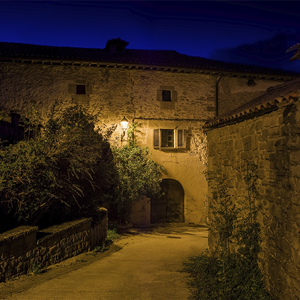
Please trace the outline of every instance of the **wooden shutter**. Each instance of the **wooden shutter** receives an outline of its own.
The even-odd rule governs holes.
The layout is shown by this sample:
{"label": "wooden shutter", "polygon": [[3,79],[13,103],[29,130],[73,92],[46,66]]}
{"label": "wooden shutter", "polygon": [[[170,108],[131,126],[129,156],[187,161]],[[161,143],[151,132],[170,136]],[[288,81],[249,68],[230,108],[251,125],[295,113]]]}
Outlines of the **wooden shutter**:
{"label": "wooden shutter", "polygon": [[182,129],[178,129],[177,132],[177,147],[180,148],[186,148],[186,131]]}
{"label": "wooden shutter", "polygon": [[154,142],[153,147],[155,148],[159,148],[160,144],[160,129],[154,129],[153,132],[153,144]]}

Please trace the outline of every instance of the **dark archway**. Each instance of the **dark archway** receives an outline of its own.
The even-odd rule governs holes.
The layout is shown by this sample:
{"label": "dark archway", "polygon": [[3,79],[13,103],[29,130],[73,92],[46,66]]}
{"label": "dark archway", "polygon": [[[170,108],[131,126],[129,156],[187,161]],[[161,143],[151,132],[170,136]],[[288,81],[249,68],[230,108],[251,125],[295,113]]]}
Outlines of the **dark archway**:
{"label": "dark archway", "polygon": [[164,195],[162,197],[153,199],[151,201],[151,223],[168,222],[184,222],[184,191],[182,185],[178,181],[171,179],[163,179],[161,183],[161,188]]}

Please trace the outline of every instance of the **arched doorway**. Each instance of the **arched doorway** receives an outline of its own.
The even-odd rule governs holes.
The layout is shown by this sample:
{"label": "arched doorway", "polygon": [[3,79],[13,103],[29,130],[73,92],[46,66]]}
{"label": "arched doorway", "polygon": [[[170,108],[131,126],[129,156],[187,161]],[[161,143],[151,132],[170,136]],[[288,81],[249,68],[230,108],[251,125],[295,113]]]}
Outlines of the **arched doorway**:
{"label": "arched doorway", "polygon": [[163,197],[152,199],[151,202],[151,223],[166,222],[184,222],[184,191],[182,185],[178,181],[171,179],[163,179],[161,183],[161,188],[163,193]]}

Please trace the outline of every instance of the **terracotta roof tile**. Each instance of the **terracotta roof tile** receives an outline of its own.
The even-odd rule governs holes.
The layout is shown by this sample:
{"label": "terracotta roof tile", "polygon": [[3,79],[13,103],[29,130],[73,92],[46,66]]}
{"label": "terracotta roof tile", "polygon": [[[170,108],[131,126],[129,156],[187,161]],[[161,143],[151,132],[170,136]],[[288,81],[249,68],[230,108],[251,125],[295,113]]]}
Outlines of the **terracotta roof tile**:
{"label": "terracotta roof tile", "polygon": [[208,129],[223,126],[229,124],[238,122],[277,109],[282,105],[287,104],[296,99],[299,99],[300,95],[300,78],[296,78],[288,82],[270,88],[262,95],[242,105],[237,108],[217,117],[207,122],[204,127]]}
{"label": "terracotta roof tile", "polygon": [[263,75],[267,76],[292,77],[300,76],[300,73],[266,68],[229,63],[181,54],[175,51],[169,50],[144,50],[126,49],[120,53],[115,52],[113,53],[104,49],[94,48],[59,47],[28,44],[0,42],[0,58],[5,59],[44,59],[66,61],[87,62],[111,64],[142,65],[168,68],[181,68],[206,71],[208,72],[219,73],[225,72],[235,74],[244,74],[256,76]]}

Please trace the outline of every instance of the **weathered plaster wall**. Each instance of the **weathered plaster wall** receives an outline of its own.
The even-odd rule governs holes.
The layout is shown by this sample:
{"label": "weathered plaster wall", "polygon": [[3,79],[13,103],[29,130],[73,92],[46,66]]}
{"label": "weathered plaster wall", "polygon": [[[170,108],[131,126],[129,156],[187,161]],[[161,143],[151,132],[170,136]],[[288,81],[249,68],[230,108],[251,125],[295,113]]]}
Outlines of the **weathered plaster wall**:
{"label": "weathered plaster wall", "polygon": [[[300,242],[299,238],[300,228],[300,200],[299,196],[300,192],[300,107],[298,102],[268,114],[235,124],[215,129],[207,132],[208,146],[208,170],[212,171],[218,165],[223,166],[223,172],[232,178],[233,194],[236,199],[242,200],[242,196],[245,192],[241,176],[241,168],[246,160],[252,161],[258,165],[259,187],[259,197],[258,202],[262,204],[262,210],[259,216],[262,230],[262,260],[261,267],[264,274],[266,286],[275,299],[286,300],[300,299]],[[214,245],[210,236],[210,246]]]}
{"label": "weathered plaster wall", "polygon": [[[139,138],[142,145],[147,145],[152,153],[152,158],[166,168],[169,177],[179,181],[183,186],[185,193],[185,221],[192,223],[203,223],[207,219],[206,206],[207,184],[203,174],[206,167],[206,139],[201,130],[202,123],[215,116],[216,88],[216,76],[193,73],[182,73],[123,68],[110,68],[78,66],[8,63],[0,63],[0,106],[19,110],[23,115],[34,104],[44,118],[53,104],[57,101],[57,108],[61,110],[71,104],[79,103],[89,108],[91,112],[100,111],[103,124],[108,125],[118,124],[118,126],[110,141],[120,146],[120,139],[121,129],[119,125],[121,120],[125,116],[130,122],[134,120],[140,123],[141,134]],[[163,151],[153,148],[153,128],[175,128],[181,126],[188,131],[189,147],[186,151],[181,150]],[[239,99],[252,88],[248,87],[246,78],[223,78],[220,82],[220,100],[227,101],[225,105],[227,109],[233,108],[237,101],[230,102],[234,95],[235,99]],[[162,104],[158,96],[159,90],[164,87],[172,88],[176,93],[176,100],[171,106]],[[87,95],[76,95],[73,90],[76,84],[87,84]],[[276,83],[271,81],[255,86],[256,94],[264,92],[267,87]],[[234,87],[228,88],[232,82]],[[174,118],[179,120],[173,122]]]}

